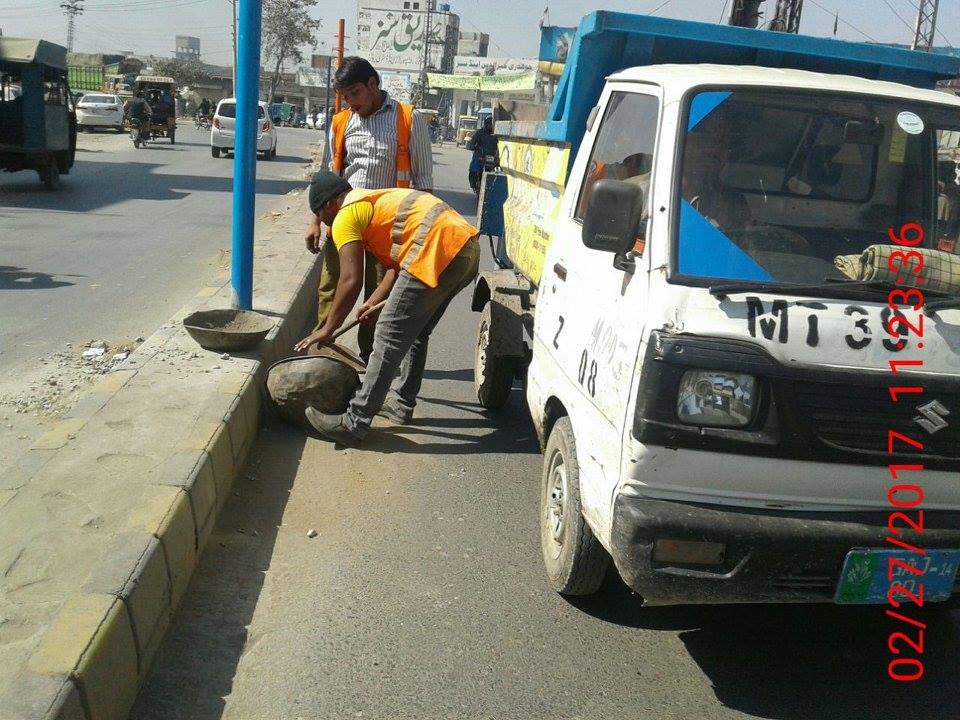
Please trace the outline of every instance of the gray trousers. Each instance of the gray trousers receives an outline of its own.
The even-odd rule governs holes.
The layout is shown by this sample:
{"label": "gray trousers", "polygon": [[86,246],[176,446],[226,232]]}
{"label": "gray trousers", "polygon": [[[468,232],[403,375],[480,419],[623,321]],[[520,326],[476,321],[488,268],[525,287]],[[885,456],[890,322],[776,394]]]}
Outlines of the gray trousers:
{"label": "gray trousers", "polygon": [[476,278],[479,266],[479,241],[474,236],[438,277],[438,287],[431,288],[404,270],[400,272],[376,325],[373,348],[362,385],[352,399],[343,421],[348,429],[360,437],[364,437],[385,401],[399,369],[400,377],[397,392],[397,404],[412,410],[420,390],[426,363],[430,335],[455,296]]}

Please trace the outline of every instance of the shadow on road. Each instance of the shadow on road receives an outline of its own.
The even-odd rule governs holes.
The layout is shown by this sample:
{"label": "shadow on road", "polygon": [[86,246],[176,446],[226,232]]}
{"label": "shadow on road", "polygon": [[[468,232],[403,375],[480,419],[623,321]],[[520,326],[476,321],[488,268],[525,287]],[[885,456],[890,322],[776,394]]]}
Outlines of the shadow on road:
{"label": "shadow on road", "polygon": [[[233,495],[223,511],[176,617],[154,663],[155,671],[146,679],[129,720],[220,720],[225,707],[225,699],[231,692],[238,665],[248,642],[248,632],[274,551],[277,535],[296,475],[305,440],[304,434],[271,422],[263,431],[245,468],[235,482]],[[164,690],[171,686],[178,688],[175,695]],[[165,661],[165,657],[177,658],[178,662]],[[166,668],[171,677],[161,675]]]}
{"label": "shadow on road", "polygon": [[33,272],[20,267],[10,266],[0,266],[0,290],[40,290],[71,286],[76,283],[53,279],[56,277],[81,277],[83,276],[65,275],[54,276],[45,273]]}
{"label": "shadow on road", "polygon": [[[640,600],[611,570],[600,593],[589,597],[567,599],[574,607],[602,621],[639,629],[677,632],[688,653],[711,682],[718,700],[729,708],[757,717],[790,720],[818,720],[824,718],[864,720],[905,715],[923,720],[960,717],[960,696],[953,689],[957,658],[960,651],[959,613],[930,611],[919,617],[928,624],[925,636],[925,676],[916,683],[894,682],[887,677],[887,665],[893,657],[886,644],[890,632],[905,631],[915,639],[917,630],[888,620],[880,607],[845,608],[832,605],[749,605],[641,607]],[[636,667],[636,676],[642,677],[644,668]]]}
{"label": "shadow on road", "polygon": [[[124,163],[105,163],[97,161],[85,161],[77,166],[83,173],[75,172],[63,179],[60,189],[55,192],[45,191],[36,181],[34,173],[0,185],[0,205],[21,208],[57,210],[72,212],[86,212],[129,200],[179,200],[194,192],[233,193],[233,177],[218,177],[157,172],[159,168],[170,167],[155,163],[136,162]],[[257,195],[281,195],[304,186],[304,181],[259,178],[256,184]]]}

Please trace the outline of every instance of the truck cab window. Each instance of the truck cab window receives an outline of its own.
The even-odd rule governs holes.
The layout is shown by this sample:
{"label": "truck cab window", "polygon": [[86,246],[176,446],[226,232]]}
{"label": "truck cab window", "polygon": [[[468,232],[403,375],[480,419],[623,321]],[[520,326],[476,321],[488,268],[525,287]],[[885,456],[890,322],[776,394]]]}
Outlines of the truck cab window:
{"label": "truck cab window", "polygon": [[[615,179],[637,184],[644,196],[644,204],[647,208],[652,177],[653,161],[659,116],[659,100],[654,96],[636,93],[617,92],[612,95],[598,132],[598,136],[589,160],[580,196],[577,204],[576,219],[582,220],[585,215],[594,183],[601,179]],[[645,240],[645,226],[638,227],[638,237]]]}
{"label": "truck cab window", "polygon": [[890,246],[886,229],[919,222],[928,230],[924,247],[955,252],[960,226],[960,190],[957,168],[960,123],[952,110],[893,99],[859,97],[816,91],[764,91],[737,89],[729,92],[707,91],[691,97],[679,180],[680,218],[678,241],[680,272],[692,276],[802,283],[853,277],[859,258],[871,246]]}

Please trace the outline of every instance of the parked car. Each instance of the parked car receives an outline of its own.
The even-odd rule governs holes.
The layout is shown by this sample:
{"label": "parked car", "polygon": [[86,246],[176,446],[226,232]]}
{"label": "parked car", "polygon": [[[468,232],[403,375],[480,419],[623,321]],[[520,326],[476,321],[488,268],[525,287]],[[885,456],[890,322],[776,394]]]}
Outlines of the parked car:
{"label": "parked car", "polygon": [[118,95],[87,93],[77,103],[77,120],[80,131],[92,132],[96,128],[111,128],[120,132],[124,131],[124,119],[123,104]]}
{"label": "parked car", "polygon": [[[236,109],[236,98],[227,98],[220,101],[215,111],[211,131],[210,141],[212,156],[217,159],[221,153],[232,152],[234,148],[234,144]],[[276,157],[277,151],[278,135],[275,125],[267,116],[267,104],[259,101],[257,131],[257,151],[264,160],[270,160]]]}

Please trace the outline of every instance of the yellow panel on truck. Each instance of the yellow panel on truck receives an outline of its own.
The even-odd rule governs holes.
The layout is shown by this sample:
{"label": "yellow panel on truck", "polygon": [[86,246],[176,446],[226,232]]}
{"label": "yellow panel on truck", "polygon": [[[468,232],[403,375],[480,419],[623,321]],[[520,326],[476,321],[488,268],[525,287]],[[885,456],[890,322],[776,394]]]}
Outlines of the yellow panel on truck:
{"label": "yellow panel on truck", "polygon": [[502,138],[499,144],[501,169],[507,175],[508,195],[503,207],[505,241],[508,255],[516,269],[535,284],[539,284],[542,275],[544,259],[560,211],[563,188],[567,177],[570,149],[569,144],[551,143],[538,140]]}

